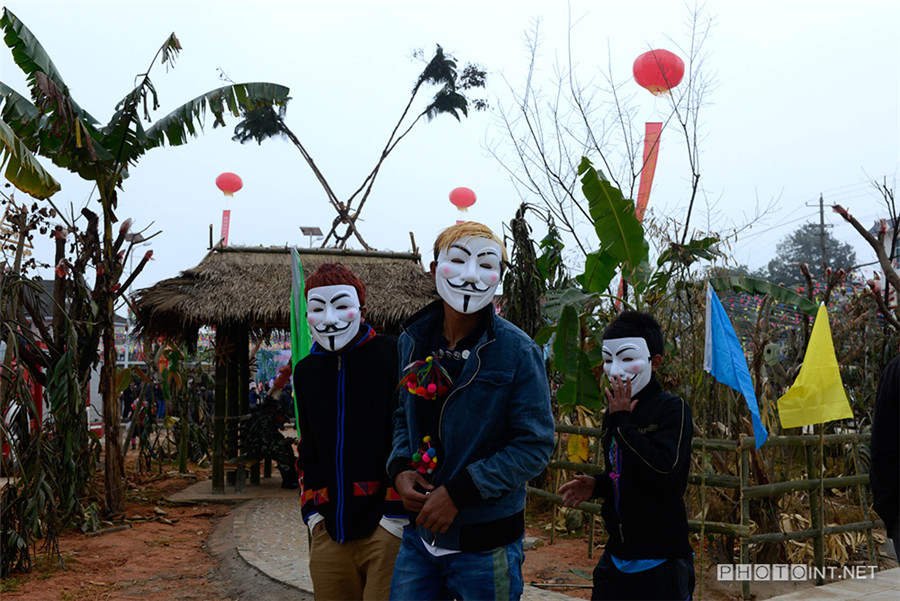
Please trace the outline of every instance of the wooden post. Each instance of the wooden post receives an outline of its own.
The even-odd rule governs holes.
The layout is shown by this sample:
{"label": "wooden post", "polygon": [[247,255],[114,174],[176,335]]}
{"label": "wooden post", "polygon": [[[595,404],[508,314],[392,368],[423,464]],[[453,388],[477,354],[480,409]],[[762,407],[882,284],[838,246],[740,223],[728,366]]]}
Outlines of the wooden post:
{"label": "wooden post", "polygon": [[[810,510],[811,524],[812,528],[818,530],[821,523],[820,508],[820,498],[817,492],[810,490]],[[804,449],[806,454],[807,470],[807,477],[811,479],[817,471],[816,467],[815,452],[813,446],[806,446]],[[824,562],[824,545],[820,546],[820,537],[818,533],[814,540],[814,547],[815,563],[816,567],[821,568]],[[821,585],[825,580],[821,578],[816,578],[816,584]]]}
{"label": "wooden post", "polygon": [[[597,514],[589,513],[584,515],[589,519],[588,551],[588,558],[593,560],[594,536],[595,526],[598,517]],[[599,466],[602,455],[602,442],[598,437],[595,441],[593,464]]]}
{"label": "wooden post", "polygon": [[235,353],[237,361],[237,372],[238,382],[237,387],[239,406],[239,415],[245,415],[250,413],[249,400],[250,372],[249,369],[249,328],[248,324],[242,324],[237,328],[236,339],[236,348]]}
{"label": "wooden post", "polygon": [[[551,522],[550,545],[554,544],[555,540],[556,523],[557,513],[557,503],[554,502],[551,514]],[[555,470],[553,480],[554,484],[553,489],[554,494],[559,489],[560,483],[560,470]],[[562,446],[560,443],[558,433],[557,434],[557,452],[559,456],[563,453]]]}
{"label": "wooden post", "polygon": [[225,432],[225,419],[227,410],[226,395],[227,380],[226,367],[226,350],[228,346],[228,335],[225,327],[220,325],[216,329],[215,358],[215,381],[213,419],[213,454],[212,477],[212,493],[224,494],[225,490],[224,462]]}
{"label": "wooden post", "polygon": [[[745,492],[749,485],[749,465],[750,461],[749,452],[750,447],[742,443],[740,447],[741,492],[740,496],[741,504],[741,526],[749,529],[750,516],[749,505],[749,499]],[[742,564],[750,564],[750,553],[749,544],[745,536],[742,536],[740,542],[740,556]],[[741,584],[742,592],[742,597],[744,601],[750,601],[750,584],[749,580],[743,580]]]}
{"label": "wooden post", "polygon": [[[240,415],[238,381],[238,344],[239,336],[236,328],[228,328],[227,351],[225,355],[226,387],[226,414],[229,419],[229,426],[226,431],[226,448],[232,453],[237,453],[239,442],[238,438],[239,422],[235,419]],[[226,476],[226,483],[230,485],[236,483],[236,472],[228,472]]]}

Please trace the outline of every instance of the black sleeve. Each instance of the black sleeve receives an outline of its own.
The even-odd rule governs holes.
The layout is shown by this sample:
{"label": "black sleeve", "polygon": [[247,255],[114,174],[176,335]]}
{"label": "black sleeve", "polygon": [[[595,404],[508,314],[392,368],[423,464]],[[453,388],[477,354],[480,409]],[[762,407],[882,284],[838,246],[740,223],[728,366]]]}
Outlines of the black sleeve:
{"label": "black sleeve", "polygon": [[325,487],[325,480],[317,455],[314,434],[308,411],[309,407],[309,399],[305,398],[302,383],[304,379],[304,363],[301,359],[293,373],[294,389],[297,395],[298,413],[297,433],[299,438],[297,463],[300,476],[301,487],[300,485],[301,513],[305,524],[310,514],[316,513],[314,498],[315,491]]}
{"label": "black sleeve", "polygon": [[883,372],[876,395],[872,428],[870,476],[874,508],[889,529],[900,517],[900,444],[898,437],[900,426],[900,355],[896,355]]}

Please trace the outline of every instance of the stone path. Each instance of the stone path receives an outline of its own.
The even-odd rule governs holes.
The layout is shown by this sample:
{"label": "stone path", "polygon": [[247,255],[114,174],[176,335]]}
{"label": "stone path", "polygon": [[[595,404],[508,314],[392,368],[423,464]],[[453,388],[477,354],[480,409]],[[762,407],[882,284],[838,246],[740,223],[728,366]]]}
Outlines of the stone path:
{"label": "stone path", "polygon": [[[233,487],[224,494],[212,494],[210,480],[198,482],[172,496],[172,501],[203,501],[223,503],[240,503],[233,511],[233,530],[231,534],[236,540],[238,552],[247,563],[275,580],[304,591],[312,593],[312,584],[309,574],[308,541],[306,529],[302,522],[297,490],[280,489],[281,478],[262,479],[261,485],[248,485],[245,492],[239,495],[233,492]],[[772,598],[766,601],[900,601],[900,567],[875,574],[875,579],[847,580]],[[573,601],[572,597],[526,584],[522,600],[527,601]]]}

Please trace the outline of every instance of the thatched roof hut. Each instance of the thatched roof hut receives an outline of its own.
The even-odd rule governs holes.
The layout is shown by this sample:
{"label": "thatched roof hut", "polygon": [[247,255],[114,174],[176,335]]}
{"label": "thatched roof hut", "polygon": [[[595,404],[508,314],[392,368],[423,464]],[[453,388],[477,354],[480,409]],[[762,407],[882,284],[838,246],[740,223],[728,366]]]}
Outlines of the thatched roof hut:
{"label": "thatched roof hut", "polygon": [[[161,281],[135,293],[136,333],[141,336],[160,337],[194,344],[201,326],[248,326],[252,330],[278,329],[289,330],[291,279],[290,247],[219,247],[212,250],[197,266],[182,272],[180,276]],[[323,262],[339,262],[354,271],[367,286],[367,322],[383,333],[397,333],[403,320],[437,297],[432,277],[424,270],[418,254],[327,249],[298,249],[304,273],[309,275]]]}

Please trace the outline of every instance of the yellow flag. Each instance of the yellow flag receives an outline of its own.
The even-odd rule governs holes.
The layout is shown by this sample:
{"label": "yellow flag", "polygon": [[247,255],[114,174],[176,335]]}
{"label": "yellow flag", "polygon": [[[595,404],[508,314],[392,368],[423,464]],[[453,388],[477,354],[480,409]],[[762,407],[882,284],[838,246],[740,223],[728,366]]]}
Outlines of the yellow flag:
{"label": "yellow flag", "polygon": [[854,417],[842,382],[833,344],[827,310],[822,303],[819,308],[801,369],[797,378],[789,390],[777,402],[780,421],[783,428],[796,427]]}

